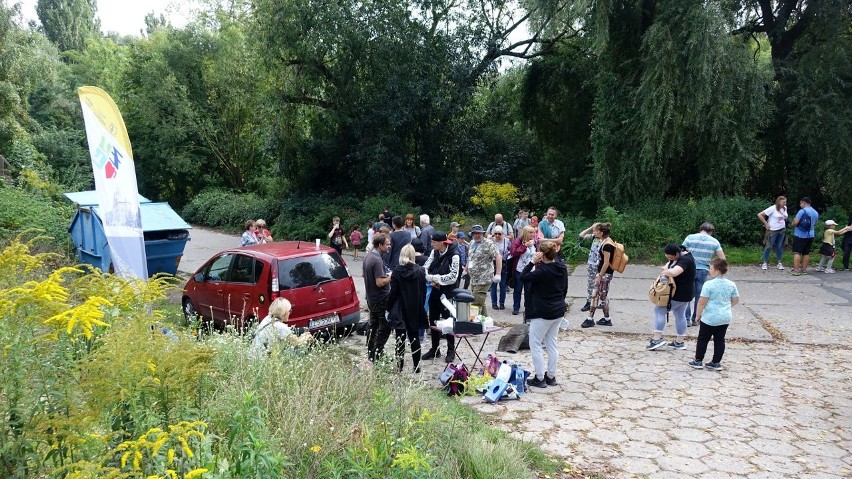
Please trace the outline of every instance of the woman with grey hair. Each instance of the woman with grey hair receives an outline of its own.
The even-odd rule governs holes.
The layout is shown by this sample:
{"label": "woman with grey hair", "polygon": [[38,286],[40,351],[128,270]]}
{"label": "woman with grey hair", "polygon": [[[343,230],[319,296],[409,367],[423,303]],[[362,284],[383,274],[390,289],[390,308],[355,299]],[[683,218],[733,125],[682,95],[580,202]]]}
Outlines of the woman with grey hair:
{"label": "woman with grey hair", "polygon": [[509,265],[511,242],[507,237],[507,235],[502,226],[497,225],[492,228],[492,240],[496,245],[498,252],[501,256],[503,264],[499,283],[493,283],[490,288],[490,293],[493,310],[501,310],[505,309],[505,300],[507,292],[507,287],[508,275],[511,269]]}
{"label": "woman with grey hair", "polygon": [[399,256],[399,265],[395,267],[391,275],[390,292],[387,300],[386,307],[389,314],[389,320],[396,333],[396,356],[398,369],[401,373],[404,366],[405,341],[408,337],[412,353],[413,368],[415,373],[420,373],[421,346],[419,339],[419,330],[428,328],[429,324],[425,309],[426,291],[426,273],[423,267],[416,264],[416,253],[413,245],[409,244],[403,247]]}

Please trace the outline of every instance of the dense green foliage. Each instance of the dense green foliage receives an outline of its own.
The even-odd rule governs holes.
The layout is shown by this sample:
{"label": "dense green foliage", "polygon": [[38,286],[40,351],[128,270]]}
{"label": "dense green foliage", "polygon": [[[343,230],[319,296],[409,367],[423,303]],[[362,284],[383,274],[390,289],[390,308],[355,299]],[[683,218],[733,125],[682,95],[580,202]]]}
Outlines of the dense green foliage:
{"label": "dense green foliage", "polygon": [[[98,36],[95,2],[91,0],[40,0],[41,28],[27,27],[15,8],[0,7],[0,154],[10,163],[13,176],[29,171],[70,191],[92,187],[76,88],[89,83],[109,91],[123,112],[133,146],[141,194],[182,208],[207,189],[245,195],[287,237],[315,236],[332,214],[373,220],[362,199],[388,195],[437,217],[486,213],[469,202],[479,184],[510,182],[517,187],[520,206],[558,205],[566,215],[597,216],[608,206],[624,212],[644,202],[677,198],[698,204],[707,197],[813,197],[816,207],[852,206],[847,178],[852,177],[852,14],[843,0],[692,1],[624,0],[572,1],[417,0],[318,2],[302,0],[208,1],[188,25],[175,29],[164,17],[147,16],[145,37]],[[221,195],[232,206],[191,206],[187,211],[195,222],[239,225],[239,204]],[[242,217],[258,216],[254,205]],[[199,203],[218,197],[210,192]]]}

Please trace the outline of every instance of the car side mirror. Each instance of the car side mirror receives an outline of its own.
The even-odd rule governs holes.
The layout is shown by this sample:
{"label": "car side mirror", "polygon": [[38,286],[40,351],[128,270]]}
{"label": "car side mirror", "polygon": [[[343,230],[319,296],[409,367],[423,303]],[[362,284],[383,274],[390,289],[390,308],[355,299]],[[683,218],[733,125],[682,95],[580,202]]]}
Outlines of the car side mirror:
{"label": "car side mirror", "polygon": [[199,283],[202,282],[204,282],[204,274],[202,273],[197,273],[195,276],[194,280]]}

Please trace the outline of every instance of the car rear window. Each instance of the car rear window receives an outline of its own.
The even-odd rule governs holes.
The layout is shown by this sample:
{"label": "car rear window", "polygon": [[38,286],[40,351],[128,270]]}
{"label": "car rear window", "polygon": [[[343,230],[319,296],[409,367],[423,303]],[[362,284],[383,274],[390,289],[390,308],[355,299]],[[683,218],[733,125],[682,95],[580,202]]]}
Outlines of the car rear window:
{"label": "car rear window", "polygon": [[348,272],[336,253],[321,253],[319,254],[305,257],[282,259],[278,259],[279,277],[279,286],[281,290],[291,289],[312,286],[325,282],[348,278]]}

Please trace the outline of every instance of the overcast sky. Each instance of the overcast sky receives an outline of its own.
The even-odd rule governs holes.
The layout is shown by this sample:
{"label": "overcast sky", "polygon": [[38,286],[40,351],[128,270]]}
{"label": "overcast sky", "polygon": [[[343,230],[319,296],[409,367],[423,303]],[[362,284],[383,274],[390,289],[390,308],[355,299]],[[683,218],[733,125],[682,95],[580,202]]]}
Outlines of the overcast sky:
{"label": "overcast sky", "polygon": [[[156,15],[163,14],[175,26],[179,27],[185,25],[188,17],[189,2],[172,0],[97,0],[98,10],[97,14],[101,22],[101,28],[104,33],[112,31],[125,35],[131,35],[140,36],[140,30],[145,29],[144,18],[147,13],[154,11]],[[38,20],[35,8],[37,0],[2,0],[9,6],[19,1],[22,5],[22,12],[26,20]]]}

